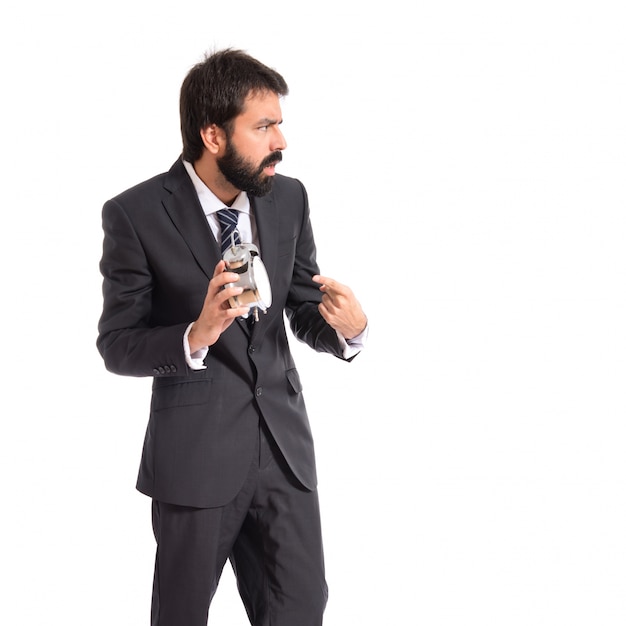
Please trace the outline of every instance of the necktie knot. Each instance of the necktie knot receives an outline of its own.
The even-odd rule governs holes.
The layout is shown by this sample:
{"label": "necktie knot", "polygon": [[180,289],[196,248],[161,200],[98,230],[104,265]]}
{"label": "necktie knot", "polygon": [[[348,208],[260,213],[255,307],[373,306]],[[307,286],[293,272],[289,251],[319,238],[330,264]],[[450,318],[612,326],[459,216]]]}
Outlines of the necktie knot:
{"label": "necktie knot", "polygon": [[238,221],[239,211],[233,209],[225,208],[217,211],[217,215],[221,230],[221,252],[223,256],[227,249],[234,245],[239,245],[241,242],[238,228]]}

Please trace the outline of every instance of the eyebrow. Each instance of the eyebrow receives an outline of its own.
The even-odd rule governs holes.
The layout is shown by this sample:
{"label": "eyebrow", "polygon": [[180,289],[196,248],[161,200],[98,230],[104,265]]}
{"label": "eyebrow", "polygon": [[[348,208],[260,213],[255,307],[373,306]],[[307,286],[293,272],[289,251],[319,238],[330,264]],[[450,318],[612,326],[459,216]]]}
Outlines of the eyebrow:
{"label": "eyebrow", "polygon": [[263,118],[259,120],[258,120],[257,124],[262,125],[271,125],[282,124],[283,120],[281,119],[279,120],[267,118]]}

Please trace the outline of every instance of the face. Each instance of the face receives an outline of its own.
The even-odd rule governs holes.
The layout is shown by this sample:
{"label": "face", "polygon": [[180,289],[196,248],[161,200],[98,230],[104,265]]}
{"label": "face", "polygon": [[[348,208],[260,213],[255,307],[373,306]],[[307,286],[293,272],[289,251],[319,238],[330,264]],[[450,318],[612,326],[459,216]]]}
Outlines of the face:
{"label": "face", "polygon": [[244,110],[234,121],[232,132],[227,140],[223,155],[217,158],[217,164],[222,174],[231,185],[254,196],[263,196],[271,190],[275,171],[275,165],[282,160],[282,150],[286,148],[286,143],[278,125],[283,121],[278,95],[268,92],[248,97]]}

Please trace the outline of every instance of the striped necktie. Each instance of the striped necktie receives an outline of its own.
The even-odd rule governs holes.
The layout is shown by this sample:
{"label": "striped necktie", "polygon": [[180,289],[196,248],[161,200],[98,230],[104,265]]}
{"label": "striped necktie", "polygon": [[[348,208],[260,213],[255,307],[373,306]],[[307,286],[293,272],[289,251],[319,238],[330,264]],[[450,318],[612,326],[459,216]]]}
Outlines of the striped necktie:
{"label": "striped necktie", "polygon": [[217,215],[221,229],[221,251],[222,255],[233,245],[239,245],[241,242],[238,229],[237,230],[239,210],[225,208],[217,211]]}

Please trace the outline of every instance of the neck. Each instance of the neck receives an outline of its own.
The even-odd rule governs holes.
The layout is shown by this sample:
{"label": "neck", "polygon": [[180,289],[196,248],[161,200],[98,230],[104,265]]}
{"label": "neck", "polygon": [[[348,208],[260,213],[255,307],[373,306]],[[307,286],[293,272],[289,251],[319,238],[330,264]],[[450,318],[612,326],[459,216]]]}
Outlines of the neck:
{"label": "neck", "polygon": [[216,160],[208,157],[206,150],[202,157],[193,164],[194,169],[198,176],[211,191],[227,206],[231,206],[241,191],[227,181],[217,166]]}

